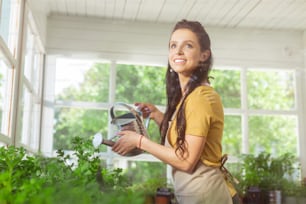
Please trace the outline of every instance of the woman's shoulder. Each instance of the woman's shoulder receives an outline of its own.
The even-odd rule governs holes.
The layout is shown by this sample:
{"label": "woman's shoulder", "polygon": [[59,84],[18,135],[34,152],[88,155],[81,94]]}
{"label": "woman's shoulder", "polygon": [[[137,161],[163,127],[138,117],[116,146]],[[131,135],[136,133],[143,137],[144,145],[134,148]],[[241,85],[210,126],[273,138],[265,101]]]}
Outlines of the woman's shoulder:
{"label": "woman's shoulder", "polygon": [[190,111],[198,111],[202,110],[209,111],[212,113],[221,114],[223,114],[223,107],[221,98],[219,94],[215,91],[213,87],[209,86],[200,86],[195,89],[190,94],[186,99],[186,108]]}
{"label": "woman's shoulder", "polygon": [[196,97],[201,97],[209,99],[217,98],[220,99],[220,97],[218,93],[217,93],[213,87],[205,85],[201,86],[199,86],[196,88],[194,90],[190,95],[191,98]]}

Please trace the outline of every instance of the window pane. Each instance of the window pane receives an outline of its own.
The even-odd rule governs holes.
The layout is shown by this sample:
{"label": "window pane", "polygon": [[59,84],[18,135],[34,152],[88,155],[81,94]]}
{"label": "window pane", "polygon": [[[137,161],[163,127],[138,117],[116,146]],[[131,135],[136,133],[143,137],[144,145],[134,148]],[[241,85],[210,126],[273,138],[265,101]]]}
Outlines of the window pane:
{"label": "window pane", "polygon": [[239,116],[226,115],[225,117],[224,126],[224,130],[222,142],[223,150],[223,154],[227,154],[237,156],[241,153],[242,145],[242,141],[241,122],[241,117]]}
{"label": "window pane", "polygon": [[26,28],[27,32],[27,36],[25,54],[24,59],[25,57],[24,68],[24,74],[26,78],[30,81],[32,81],[32,65],[33,61],[34,47],[33,49],[34,43],[34,37],[32,33],[31,32],[29,25]]}
{"label": "window pane", "polygon": [[156,105],[166,105],[165,84],[165,77],[166,67],[158,67],[137,65],[133,65],[117,64],[116,93],[116,100],[119,101],[132,104],[135,102],[149,102]]}
{"label": "window pane", "polygon": [[56,63],[56,73],[55,94],[57,100],[82,101],[97,102],[107,102],[109,94],[109,69],[110,65],[107,63],[98,63],[94,64],[90,61],[71,59],[58,59]]}
{"label": "window pane", "polygon": [[36,150],[40,149],[39,148],[39,141],[40,143],[39,137],[41,121],[41,113],[40,104],[34,103],[36,104],[32,104],[32,116],[31,127],[30,136],[31,134],[30,140],[28,145],[33,149]]}
{"label": "window pane", "polygon": [[[0,19],[0,34],[1,36],[8,45],[9,30],[10,26],[11,7],[11,0],[2,0],[2,6],[0,14],[1,14]],[[1,4],[1,0],[0,2]]]}
{"label": "window pane", "polygon": [[33,95],[29,92],[28,88],[24,84],[21,103],[22,104],[20,110],[18,118],[18,127],[17,138],[18,142],[19,142],[32,148],[32,150],[38,150],[39,146],[39,142],[40,118],[41,113],[40,108],[40,103],[34,99]]}
{"label": "window pane", "polygon": [[249,141],[250,153],[256,154],[262,151],[267,151],[274,155],[278,156],[288,152],[295,154],[297,154],[297,118],[294,116],[250,116],[249,119]]}
{"label": "window pane", "polygon": [[251,70],[247,72],[247,78],[248,100],[248,107],[251,109],[281,110],[291,110],[295,108],[295,104],[294,71],[288,71],[276,70],[278,71],[270,70],[259,71],[257,70]]}
{"label": "window pane", "polygon": [[9,113],[10,111],[11,100],[12,96],[12,68],[11,70],[1,58],[0,60],[0,121],[1,133],[7,135],[8,135]]}
{"label": "window pane", "polygon": [[32,87],[35,92],[35,94],[39,94],[41,81],[42,63],[43,58],[42,54],[39,50],[35,40],[34,41],[35,36],[31,31],[29,25],[27,28],[27,36],[25,53],[24,66],[24,75],[28,80],[31,83]]}
{"label": "window pane", "polygon": [[[91,138],[98,132],[102,134],[104,138],[107,138],[108,122],[108,110],[96,110],[76,108],[55,108],[54,142],[54,146],[53,144],[54,149],[72,149],[72,141],[74,137]],[[101,145],[101,151],[106,151],[106,146]]]}
{"label": "window pane", "polygon": [[162,181],[166,183],[167,178],[166,173],[166,164],[165,164],[161,162],[155,162],[135,161],[129,161],[128,164],[127,172],[126,173],[127,175],[134,184],[137,183],[142,183],[147,181],[153,178],[156,180],[160,180],[162,183]]}
{"label": "window pane", "polygon": [[20,5],[20,1],[18,0],[2,0],[2,5],[0,4],[1,8],[0,9],[0,35],[2,38],[6,43],[8,47],[11,51],[13,56],[17,55],[16,54],[15,52],[16,50],[17,41],[18,35],[18,30],[20,22],[18,17],[19,17],[18,13]]}
{"label": "window pane", "polygon": [[31,98],[31,94],[28,89],[27,89],[24,85],[20,103],[21,104],[20,107],[18,114],[18,127],[17,138],[18,142],[22,143],[23,144],[29,144],[30,138],[31,138],[30,135],[32,118],[31,108],[32,110],[31,103],[32,103]]}
{"label": "window pane", "polygon": [[41,53],[37,50],[35,50],[34,55],[34,60],[32,70],[33,68],[33,77],[32,82],[33,88],[35,91],[35,93],[40,94],[41,86],[42,82],[42,78],[43,62],[43,54]]}
{"label": "window pane", "polygon": [[241,106],[241,96],[240,71],[238,70],[231,70],[213,69],[210,75],[215,79],[211,79],[212,86],[213,86],[215,90],[219,93],[222,99],[223,105],[226,108],[240,108]]}

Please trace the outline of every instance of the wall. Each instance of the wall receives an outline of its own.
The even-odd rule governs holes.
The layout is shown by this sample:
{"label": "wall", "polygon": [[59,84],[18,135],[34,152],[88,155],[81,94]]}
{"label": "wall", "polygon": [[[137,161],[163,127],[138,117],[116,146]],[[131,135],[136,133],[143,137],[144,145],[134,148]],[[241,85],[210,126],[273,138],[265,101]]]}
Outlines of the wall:
{"label": "wall", "polygon": [[47,2],[43,2],[43,3],[41,2],[46,0],[27,0],[27,5],[33,14],[33,17],[36,25],[37,31],[40,37],[40,39],[43,45],[47,44],[46,43],[46,39],[47,21],[47,14],[48,10],[47,6],[48,6]]}
{"label": "wall", "polygon": [[[86,55],[110,59],[133,61],[157,64],[166,64],[167,60],[167,47],[169,36],[173,26],[172,24],[155,24],[132,22],[130,23],[117,21],[103,20],[92,18],[53,16],[48,18],[47,33],[47,42],[46,46],[49,53],[75,54]],[[211,38],[213,51],[216,64],[231,65],[263,66],[292,68],[303,67],[303,59],[301,50],[303,50],[302,41],[302,32],[293,31],[244,29],[229,29],[208,27],[207,30]]]}

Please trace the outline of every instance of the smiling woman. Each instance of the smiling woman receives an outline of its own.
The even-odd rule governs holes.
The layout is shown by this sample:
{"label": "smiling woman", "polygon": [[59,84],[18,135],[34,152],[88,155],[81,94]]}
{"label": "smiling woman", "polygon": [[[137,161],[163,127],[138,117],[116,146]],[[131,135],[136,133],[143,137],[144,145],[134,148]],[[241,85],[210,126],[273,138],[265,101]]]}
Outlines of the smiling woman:
{"label": "smiling woman", "polygon": [[[306,119],[305,94],[306,81],[305,62],[305,36],[306,22],[305,3],[301,1],[230,1],[226,0],[210,1],[199,0],[187,1],[156,0],[138,1],[58,0],[0,0],[0,88],[1,144],[21,146],[32,152],[41,152],[45,155],[54,156],[57,148],[71,149],[71,141],[76,136],[91,138],[97,131],[109,139],[116,133],[109,124],[109,108],[117,101],[131,105],[136,101],[158,123],[150,122],[149,131],[152,144],[141,136],[136,141],[129,143],[148,150],[146,153],[127,159],[105,147],[101,147],[99,157],[106,166],[124,168],[132,179],[142,182],[152,177],[170,178],[172,172],[165,163],[172,165],[179,176],[193,172],[198,167],[194,161],[216,161],[221,157],[220,149],[229,155],[228,163],[245,153],[258,154],[264,150],[276,156],[288,152],[294,153],[301,162],[302,177],[306,177],[305,123]],[[200,37],[186,27],[175,30],[169,41],[169,34],[175,20],[187,17],[204,25],[210,35],[212,45],[202,48]],[[211,73],[205,77],[211,62],[207,56],[212,53],[216,63]],[[203,127],[210,122],[214,122],[213,130],[209,132],[197,127]],[[147,102],[153,103],[160,112],[151,110]],[[182,195],[180,187],[185,183],[178,183],[176,194]],[[162,138],[167,146],[152,148],[160,144]],[[205,150],[206,154],[194,154],[195,150]],[[151,155],[154,150],[156,154],[164,154],[158,158]],[[224,122],[224,132],[220,143],[221,136],[222,122]],[[220,103],[224,109],[224,121],[221,117],[222,111]],[[168,58],[171,69],[167,69]],[[65,57],[69,63],[61,61]],[[177,109],[177,117],[172,117]],[[120,154],[124,153],[125,149],[120,149]],[[202,117],[206,114],[213,117]],[[159,132],[162,126],[162,137]]]}
{"label": "smiling woman", "polygon": [[232,186],[229,188],[220,169],[221,165],[222,147],[221,143],[224,123],[224,117],[222,103],[218,94],[210,85],[208,77],[212,64],[211,60],[210,41],[209,37],[201,24],[195,21],[182,20],[176,24],[171,35],[169,46],[168,65],[166,76],[167,105],[165,113],[161,112],[155,105],[145,102],[141,103],[137,103],[138,109],[142,111],[144,115],[150,111],[149,117],[155,121],[161,131],[161,145],[134,131],[124,130],[117,133],[120,137],[111,149],[119,154],[124,155],[134,148],[139,148],[151,154],[172,167],[172,173],[175,196],[180,204],[199,203],[232,203],[232,198],[236,193]]}

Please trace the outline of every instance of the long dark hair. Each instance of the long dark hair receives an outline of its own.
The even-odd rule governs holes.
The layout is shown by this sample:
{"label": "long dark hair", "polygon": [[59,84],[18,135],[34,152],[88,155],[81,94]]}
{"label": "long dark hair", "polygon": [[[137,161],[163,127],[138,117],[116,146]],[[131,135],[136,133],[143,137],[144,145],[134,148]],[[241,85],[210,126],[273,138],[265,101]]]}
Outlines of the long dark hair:
{"label": "long dark hair", "polygon": [[[176,120],[177,122],[176,129],[178,136],[176,143],[176,154],[178,151],[182,157],[186,149],[185,138],[186,123],[185,114],[185,108],[184,103],[186,98],[196,87],[200,86],[203,81],[209,82],[209,73],[211,69],[212,63],[212,55],[210,54],[209,58],[204,62],[199,62],[199,64],[192,74],[190,79],[185,88],[185,93],[182,97],[178,75],[178,74],[171,69],[169,62],[168,63],[168,67],[166,75],[166,84],[167,102],[167,106],[162,123],[160,127],[161,135],[161,143],[164,144],[167,131],[169,127],[168,123],[175,111],[178,104],[182,100],[181,104],[176,115]],[[179,29],[188,29],[196,34],[201,48],[201,52],[209,50],[211,54],[210,39],[207,33],[204,28],[199,22],[195,21],[181,20],[175,26],[172,33]]]}

